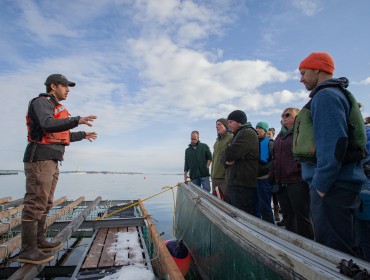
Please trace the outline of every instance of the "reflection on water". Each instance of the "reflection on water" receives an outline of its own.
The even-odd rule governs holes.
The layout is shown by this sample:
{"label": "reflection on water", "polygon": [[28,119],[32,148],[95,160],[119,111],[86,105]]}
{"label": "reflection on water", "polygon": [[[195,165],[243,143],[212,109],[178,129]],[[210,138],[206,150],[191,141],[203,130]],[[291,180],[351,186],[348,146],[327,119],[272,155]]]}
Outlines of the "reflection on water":
{"label": "reflection on water", "polygon": [[[145,199],[162,191],[162,187],[167,186],[173,186],[182,180],[182,175],[162,175],[140,174],[131,175],[115,174],[75,174],[61,173],[55,195],[55,199],[65,196],[70,200],[78,199],[81,196],[85,196],[85,200],[93,200],[99,196],[104,200],[110,200]],[[163,239],[169,239],[173,238],[172,229],[174,206],[172,191],[168,191],[144,202],[145,206],[150,213],[160,233],[165,232]],[[23,198],[25,189],[25,175],[21,172],[17,175],[0,176],[0,197],[11,196],[13,200]]]}

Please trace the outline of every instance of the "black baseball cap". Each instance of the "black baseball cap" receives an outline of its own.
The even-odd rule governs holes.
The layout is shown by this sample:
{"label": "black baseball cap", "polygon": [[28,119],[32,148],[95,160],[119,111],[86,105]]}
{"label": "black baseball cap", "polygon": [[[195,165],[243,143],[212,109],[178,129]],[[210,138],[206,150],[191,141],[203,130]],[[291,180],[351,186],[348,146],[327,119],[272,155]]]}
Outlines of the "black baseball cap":
{"label": "black baseball cap", "polygon": [[60,74],[53,74],[49,76],[48,76],[44,84],[46,86],[50,85],[51,84],[61,84],[67,86],[74,87],[76,84],[74,82],[68,81],[68,80],[64,75]]}

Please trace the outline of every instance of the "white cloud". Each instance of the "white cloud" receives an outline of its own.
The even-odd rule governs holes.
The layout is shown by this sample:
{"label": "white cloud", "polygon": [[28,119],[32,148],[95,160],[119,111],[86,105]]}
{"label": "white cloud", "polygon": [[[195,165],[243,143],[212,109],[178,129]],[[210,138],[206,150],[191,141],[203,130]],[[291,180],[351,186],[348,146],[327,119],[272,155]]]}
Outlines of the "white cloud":
{"label": "white cloud", "polygon": [[359,82],[359,84],[365,85],[369,85],[370,83],[370,77],[367,78]]}
{"label": "white cloud", "polygon": [[293,5],[303,12],[305,14],[309,16],[312,16],[316,14],[322,10],[319,0],[292,0]]}

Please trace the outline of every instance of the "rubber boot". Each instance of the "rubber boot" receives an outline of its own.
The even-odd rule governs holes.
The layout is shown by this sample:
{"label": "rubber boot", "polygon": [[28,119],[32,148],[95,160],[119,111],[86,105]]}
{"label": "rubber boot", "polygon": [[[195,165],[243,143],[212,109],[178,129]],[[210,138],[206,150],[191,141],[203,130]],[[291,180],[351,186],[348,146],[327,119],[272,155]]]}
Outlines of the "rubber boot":
{"label": "rubber boot", "polygon": [[46,254],[39,250],[36,245],[37,240],[37,231],[38,221],[34,220],[22,220],[22,230],[21,234],[22,240],[22,249],[19,255],[18,261],[23,263],[36,264],[42,264],[47,263],[54,259],[54,256]]}
{"label": "rubber boot", "polygon": [[280,221],[279,210],[279,206],[277,205],[275,206],[274,207],[274,217],[275,221],[279,222]]}
{"label": "rubber boot", "polygon": [[50,242],[45,239],[45,231],[46,233],[45,225],[47,216],[45,213],[40,220],[39,219],[37,230],[37,245],[38,249],[44,252],[49,252],[54,251],[60,249],[63,245],[63,243],[59,241],[55,242]]}

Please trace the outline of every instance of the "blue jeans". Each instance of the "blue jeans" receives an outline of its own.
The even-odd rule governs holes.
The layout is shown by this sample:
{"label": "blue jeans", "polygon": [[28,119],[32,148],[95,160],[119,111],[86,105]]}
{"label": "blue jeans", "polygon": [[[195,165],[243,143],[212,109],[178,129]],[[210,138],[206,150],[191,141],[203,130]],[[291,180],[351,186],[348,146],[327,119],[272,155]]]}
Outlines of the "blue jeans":
{"label": "blue jeans", "polygon": [[192,182],[208,192],[212,191],[211,190],[210,184],[210,180],[209,176],[205,177],[201,177],[193,179]]}
{"label": "blue jeans", "polygon": [[257,192],[258,201],[257,208],[257,215],[261,215],[260,218],[262,217],[263,220],[274,224],[274,220],[272,210],[271,204],[272,194],[272,187],[270,183],[269,184],[268,179],[257,179],[257,188],[256,186]]}

